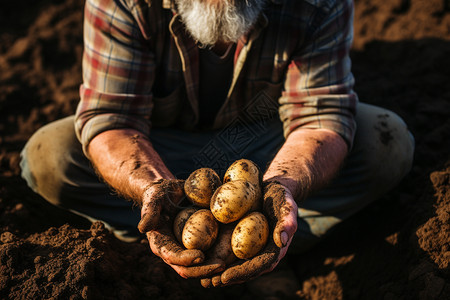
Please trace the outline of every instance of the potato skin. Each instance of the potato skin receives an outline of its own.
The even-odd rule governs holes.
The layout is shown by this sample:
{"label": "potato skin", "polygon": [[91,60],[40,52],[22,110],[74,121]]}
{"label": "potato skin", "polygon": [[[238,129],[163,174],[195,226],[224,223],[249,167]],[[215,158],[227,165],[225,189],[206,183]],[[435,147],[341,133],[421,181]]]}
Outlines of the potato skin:
{"label": "potato skin", "polygon": [[269,234],[269,226],[266,218],[261,212],[253,212],[241,219],[234,229],[231,240],[231,244],[233,252],[239,259],[248,259],[256,255],[266,244]]}
{"label": "potato skin", "polygon": [[247,181],[251,183],[260,188],[261,187],[262,179],[261,173],[259,168],[253,161],[246,159],[239,159],[230,165],[225,174],[223,182],[225,183],[230,181],[243,180]]}
{"label": "potato skin", "polygon": [[209,168],[201,168],[192,172],[188,178],[185,182],[184,186],[184,190],[187,197],[193,204],[203,208],[208,208],[210,205],[210,200],[215,191],[221,184],[220,178],[214,170]]}
{"label": "potato skin", "polygon": [[232,234],[236,224],[232,223],[233,224],[219,224],[219,233],[215,243],[208,253],[208,256],[214,258],[218,258],[222,260],[226,265],[230,265],[230,264],[237,259],[232,249],[231,244],[231,240]]}
{"label": "potato skin", "polygon": [[215,218],[220,222],[227,224],[238,220],[250,210],[258,199],[257,189],[251,182],[240,180],[226,182],[216,190],[211,200],[210,209]]}
{"label": "potato skin", "polygon": [[226,172],[224,176],[223,182],[225,183],[231,181],[242,180],[247,181],[255,185],[257,189],[257,200],[249,211],[255,211],[260,210],[261,206],[262,190],[262,174],[257,164],[250,160],[246,159],[239,159],[230,165]]}
{"label": "potato skin", "polygon": [[181,244],[182,242],[182,235],[183,229],[187,221],[193,213],[194,213],[199,210],[198,208],[194,207],[189,207],[184,209],[178,213],[174,220],[173,227],[173,231],[176,238]]}
{"label": "potato skin", "polygon": [[205,250],[209,249],[213,244],[217,238],[219,225],[212,214],[208,209],[200,209],[191,215],[187,221],[183,229],[182,236],[182,242],[184,246],[188,249],[192,249]]}

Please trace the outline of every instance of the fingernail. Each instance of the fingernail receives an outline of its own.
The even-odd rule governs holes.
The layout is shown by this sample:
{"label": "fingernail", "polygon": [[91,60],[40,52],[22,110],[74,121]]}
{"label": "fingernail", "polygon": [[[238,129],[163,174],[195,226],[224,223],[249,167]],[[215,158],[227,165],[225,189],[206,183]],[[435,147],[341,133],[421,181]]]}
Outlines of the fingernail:
{"label": "fingernail", "polygon": [[289,238],[288,235],[284,230],[281,234],[281,240],[284,248],[286,246]]}

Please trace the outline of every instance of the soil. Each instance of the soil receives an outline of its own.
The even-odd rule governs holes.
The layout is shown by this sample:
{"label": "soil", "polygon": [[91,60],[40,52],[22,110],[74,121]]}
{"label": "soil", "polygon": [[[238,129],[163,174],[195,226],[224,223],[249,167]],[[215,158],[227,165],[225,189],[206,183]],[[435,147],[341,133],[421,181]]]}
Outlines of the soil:
{"label": "soil", "polygon": [[[355,43],[351,54],[357,91],[361,100],[391,109],[405,120],[416,139],[414,168],[398,187],[339,226],[335,231],[312,250],[300,256],[288,256],[287,261],[294,267],[301,288],[293,297],[303,299],[450,299],[450,158],[450,2],[446,0],[355,0]],[[20,177],[19,152],[31,134],[46,123],[74,113],[81,76],[83,0],[42,0],[36,1],[2,1],[0,14],[0,299],[142,299],[200,299],[253,298],[246,285],[215,289],[203,289],[197,280],[184,280],[151,253],[145,241],[126,243],[119,241],[100,223],[91,224],[42,202],[26,185]]]}

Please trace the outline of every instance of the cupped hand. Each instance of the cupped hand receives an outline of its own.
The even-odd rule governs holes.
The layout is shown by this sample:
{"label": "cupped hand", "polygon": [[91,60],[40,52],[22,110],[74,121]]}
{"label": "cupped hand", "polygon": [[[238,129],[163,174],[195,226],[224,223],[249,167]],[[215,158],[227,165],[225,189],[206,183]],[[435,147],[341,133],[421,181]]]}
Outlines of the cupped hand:
{"label": "cupped hand", "polygon": [[220,274],[203,278],[201,281],[202,286],[206,287],[231,285],[244,282],[250,280],[268,272],[272,271],[286,254],[293,237],[297,229],[297,205],[290,191],[278,182],[265,182],[264,186],[263,209],[264,213],[268,218],[273,238],[269,238],[267,245],[258,255],[248,260],[240,260],[229,266]]}
{"label": "cupped hand", "polygon": [[175,270],[178,274],[184,278],[199,278],[212,275],[223,270],[225,265],[224,262],[218,259],[210,259],[205,261],[205,256],[203,252],[199,250],[189,250],[184,248],[177,242],[172,230],[173,220],[180,208],[180,204],[184,197],[183,180],[160,180],[150,186],[143,195],[141,213],[141,220],[137,226],[141,233],[146,233],[152,252]]}

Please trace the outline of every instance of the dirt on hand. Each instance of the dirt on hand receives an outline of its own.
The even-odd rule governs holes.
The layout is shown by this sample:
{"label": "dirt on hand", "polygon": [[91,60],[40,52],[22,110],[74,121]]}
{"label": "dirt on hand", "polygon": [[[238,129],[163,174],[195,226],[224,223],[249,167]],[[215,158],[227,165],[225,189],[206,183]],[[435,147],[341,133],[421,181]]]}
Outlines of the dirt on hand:
{"label": "dirt on hand", "polygon": [[[400,115],[408,125],[416,140],[415,160],[410,174],[391,192],[338,226],[335,231],[312,250],[304,254],[285,258],[293,268],[302,287],[292,298],[311,299],[450,299],[450,194],[450,90],[448,82],[450,77],[450,8],[447,0],[355,0],[355,23],[354,47],[351,53],[352,69],[356,79],[355,89],[361,101],[385,107]],[[41,126],[74,113],[81,79],[83,1],[42,0],[38,1],[17,0],[0,3],[0,292],[0,299],[218,299],[253,299],[251,292],[242,284],[224,288],[204,289],[198,280],[184,280],[151,252],[147,240],[131,243],[121,242],[100,223],[91,224],[83,219],[55,208],[33,193],[20,177],[19,154],[29,137]],[[384,130],[384,140],[389,143],[389,132]]]}

